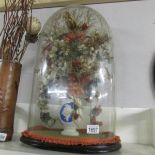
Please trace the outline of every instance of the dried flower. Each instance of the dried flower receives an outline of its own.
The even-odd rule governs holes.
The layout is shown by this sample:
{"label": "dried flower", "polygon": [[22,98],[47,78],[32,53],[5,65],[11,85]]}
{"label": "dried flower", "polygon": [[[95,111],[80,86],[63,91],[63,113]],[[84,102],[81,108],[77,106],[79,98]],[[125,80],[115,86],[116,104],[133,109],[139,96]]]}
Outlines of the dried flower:
{"label": "dried flower", "polygon": [[34,17],[29,17],[27,23],[26,27],[26,31],[27,33],[32,35],[36,35],[40,32],[41,28],[41,23],[38,18]]}
{"label": "dried flower", "polygon": [[81,27],[83,31],[87,30],[89,28],[88,24],[84,23],[84,25],[83,23]]}
{"label": "dried flower", "polygon": [[76,32],[70,32],[64,36],[64,41],[68,43],[70,43],[77,40],[80,41],[84,40],[85,37],[85,33],[83,32],[78,31]]}
{"label": "dried flower", "polygon": [[71,15],[67,10],[64,14],[64,17],[66,24],[70,30],[75,30],[77,28],[77,24],[75,19],[73,15]]}

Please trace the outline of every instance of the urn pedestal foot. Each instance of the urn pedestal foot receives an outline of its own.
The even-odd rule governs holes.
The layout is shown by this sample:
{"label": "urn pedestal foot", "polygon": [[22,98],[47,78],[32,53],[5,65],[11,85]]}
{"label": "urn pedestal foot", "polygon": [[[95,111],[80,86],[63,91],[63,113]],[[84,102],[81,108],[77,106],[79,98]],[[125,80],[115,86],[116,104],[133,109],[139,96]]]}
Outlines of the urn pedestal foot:
{"label": "urn pedestal foot", "polygon": [[61,133],[62,135],[67,136],[79,136],[79,132],[77,131],[75,126],[73,125],[64,125],[64,129]]}

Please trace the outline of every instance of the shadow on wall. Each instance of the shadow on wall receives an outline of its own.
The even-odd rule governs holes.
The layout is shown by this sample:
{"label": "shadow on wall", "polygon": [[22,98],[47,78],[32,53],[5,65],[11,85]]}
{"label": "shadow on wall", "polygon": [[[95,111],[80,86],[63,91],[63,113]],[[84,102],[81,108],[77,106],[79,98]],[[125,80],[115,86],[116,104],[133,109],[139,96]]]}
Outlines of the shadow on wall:
{"label": "shadow on wall", "polygon": [[152,91],[152,93],[155,99],[155,54],[154,52],[154,56],[153,56],[150,68],[150,83]]}
{"label": "shadow on wall", "polygon": [[17,104],[16,107],[15,117],[14,124],[14,131],[17,133],[19,133],[26,129],[28,124],[29,114],[29,105],[27,104]]}

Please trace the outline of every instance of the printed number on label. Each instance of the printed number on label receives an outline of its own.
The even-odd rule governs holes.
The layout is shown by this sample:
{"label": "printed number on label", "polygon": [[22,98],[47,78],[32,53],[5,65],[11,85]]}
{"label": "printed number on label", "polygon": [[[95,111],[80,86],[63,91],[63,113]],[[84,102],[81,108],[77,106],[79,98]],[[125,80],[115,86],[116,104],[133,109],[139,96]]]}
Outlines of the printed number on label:
{"label": "printed number on label", "polygon": [[87,125],[87,134],[99,134],[99,125]]}
{"label": "printed number on label", "polygon": [[7,136],[7,134],[5,133],[0,133],[0,141],[5,141]]}

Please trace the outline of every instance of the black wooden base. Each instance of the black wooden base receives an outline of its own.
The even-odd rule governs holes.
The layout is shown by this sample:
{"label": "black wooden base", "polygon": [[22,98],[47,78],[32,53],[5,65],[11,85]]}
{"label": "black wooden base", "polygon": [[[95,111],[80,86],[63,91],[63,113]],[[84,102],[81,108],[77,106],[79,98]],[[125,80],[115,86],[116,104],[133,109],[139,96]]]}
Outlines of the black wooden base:
{"label": "black wooden base", "polygon": [[119,143],[107,145],[87,145],[89,146],[77,145],[76,146],[72,145],[71,146],[65,145],[55,144],[47,143],[35,140],[31,138],[29,138],[22,136],[20,139],[20,141],[26,144],[39,148],[49,150],[64,152],[77,153],[83,153],[88,154],[93,153],[91,154],[96,153],[103,153],[115,151],[120,149],[121,148],[121,144]]}

